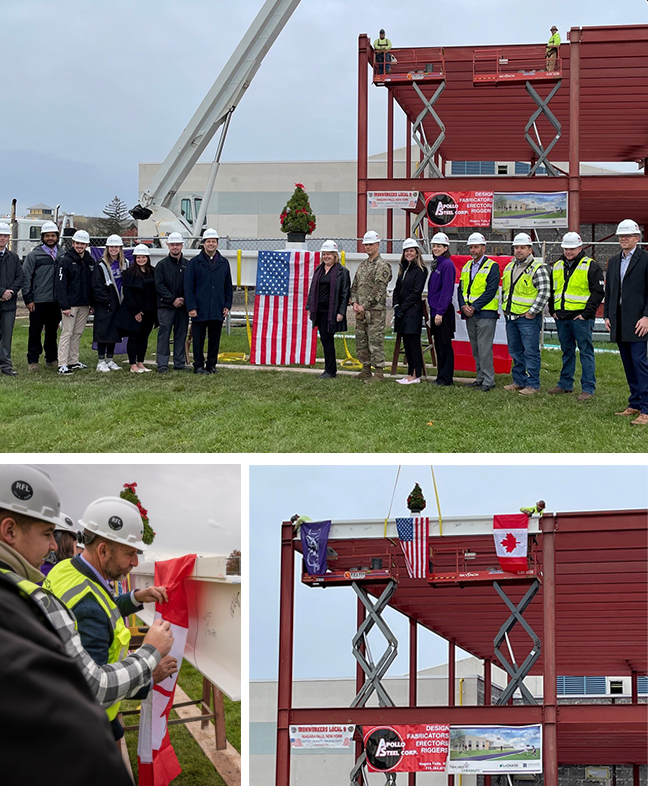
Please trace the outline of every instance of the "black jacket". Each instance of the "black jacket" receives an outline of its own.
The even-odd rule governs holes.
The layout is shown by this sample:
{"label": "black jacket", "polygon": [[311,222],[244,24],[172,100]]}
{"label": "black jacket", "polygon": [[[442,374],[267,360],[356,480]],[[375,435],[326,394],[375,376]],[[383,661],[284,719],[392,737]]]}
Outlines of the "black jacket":
{"label": "black jacket", "polygon": [[169,308],[174,308],[173,302],[176,298],[185,297],[184,282],[184,276],[188,261],[182,254],[178,262],[170,256],[168,256],[158,262],[154,269],[154,274],[156,290],[158,295],[158,307]]}
{"label": "black jacket", "polygon": [[36,248],[27,255],[23,263],[24,282],[23,287],[23,297],[26,304],[33,303],[45,303],[56,302],[56,291],[57,271],[59,260],[64,254],[63,249],[59,246],[56,260],[52,258],[43,248],[41,243]]}
{"label": "black jacket", "polygon": [[[329,295],[334,298],[335,308],[335,315],[342,314],[343,320],[335,322],[335,328],[333,332],[346,332],[348,328],[347,321],[347,310],[349,303],[350,296],[351,282],[349,271],[338,261],[336,264],[337,268],[337,272],[334,292]],[[310,319],[315,327],[317,320],[317,313],[309,313]],[[309,288],[309,292],[306,309],[310,303],[311,293]],[[310,283],[312,288],[313,282]]]}
{"label": "black jacket", "polygon": [[93,340],[97,342],[108,343],[118,343],[121,339],[121,335],[116,323],[120,304],[120,298],[116,287],[107,274],[108,269],[105,262],[101,261],[96,263],[92,275],[92,291],[94,307]]}
{"label": "black jacket", "polygon": [[58,266],[56,286],[56,298],[62,311],[75,307],[92,305],[92,274],[95,263],[90,253],[86,250],[81,258],[74,249],[70,249],[58,258]]}
{"label": "black jacket", "polygon": [[[123,335],[136,335],[140,331],[142,323],[136,320],[135,315],[143,313],[146,307],[145,300],[144,278],[138,274],[136,265],[132,264],[122,275],[122,293],[123,297],[116,323]],[[156,316],[154,326],[158,324]],[[153,278],[148,280],[153,282]]]}
{"label": "black jacket", "polygon": [[214,264],[210,264],[208,257],[204,249],[197,256],[189,260],[185,275],[185,294],[187,311],[197,310],[195,321],[224,321],[223,309],[230,309],[232,304],[233,291],[229,261],[216,250]]}
{"label": "black jacket", "polygon": [[[640,318],[648,316],[648,252],[637,246],[633,254],[622,284],[622,303],[619,310],[621,252],[610,258],[608,264],[605,291],[604,318],[611,320],[611,340],[618,342],[648,342],[648,336],[638,337],[635,332],[635,326]],[[620,311],[620,325],[617,318],[618,311]]]}
{"label": "black jacket", "polygon": [[422,295],[428,275],[427,267],[422,269],[413,261],[405,268],[401,267],[397,279],[393,296],[393,305],[395,317],[394,324],[394,331],[403,334],[420,334],[423,322],[423,304]]}
{"label": "black jacket", "polygon": [[23,284],[23,273],[19,257],[12,251],[5,249],[4,253],[0,256],[0,297],[8,289],[14,293],[8,301],[0,301],[0,310],[5,311],[16,311],[16,307],[17,295]]}
{"label": "black jacket", "polygon": [[579,262],[586,255],[582,252],[570,261],[563,256],[558,258],[550,267],[551,273],[550,279],[551,287],[551,293],[548,308],[551,315],[558,319],[574,320],[579,315],[587,320],[595,318],[596,312],[604,297],[604,272],[595,261],[591,261],[588,272],[588,284],[591,293],[584,308],[580,310],[572,310],[554,309],[554,286],[553,265],[562,260],[564,265],[563,270],[566,284]]}
{"label": "black jacket", "polygon": [[[12,720],[3,724],[2,749],[2,766],[3,780],[16,786],[26,786],[33,781],[34,772],[46,773],[50,783],[91,784],[102,786],[133,786],[122,761],[105,712],[101,709],[76,663],[66,652],[63,643],[37,605],[0,574],[0,663],[0,693],[4,717]],[[93,756],[78,755],[80,750],[92,750]]]}

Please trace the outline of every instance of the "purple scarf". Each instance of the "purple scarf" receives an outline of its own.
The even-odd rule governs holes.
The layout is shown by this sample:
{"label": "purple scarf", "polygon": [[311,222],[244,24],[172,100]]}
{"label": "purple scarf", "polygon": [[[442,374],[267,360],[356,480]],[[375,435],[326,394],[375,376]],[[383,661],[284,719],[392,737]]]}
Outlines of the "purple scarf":
{"label": "purple scarf", "polygon": [[[319,294],[319,284],[321,279],[324,274],[325,266],[323,261],[315,270],[311,285],[308,307],[312,321],[315,321],[317,317]],[[339,261],[332,266],[330,273],[330,290],[327,319],[328,327],[328,332],[335,332],[336,322],[335,303],[336,299],[335,294],[335,288]]]}

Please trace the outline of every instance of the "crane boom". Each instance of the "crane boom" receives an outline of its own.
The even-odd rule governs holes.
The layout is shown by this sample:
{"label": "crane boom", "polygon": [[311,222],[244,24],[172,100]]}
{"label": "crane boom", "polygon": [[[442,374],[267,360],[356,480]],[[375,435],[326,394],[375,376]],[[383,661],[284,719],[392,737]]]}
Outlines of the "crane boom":
{"label": "crane boom", "polygon": [[169,208],[175,195],[217,131],[231,112],[235,109],[259,68],[265,56],[299,4],[301,0],[267,0],[217,78],[192,118],[185,128],[146,190],[141,196],[140,203],[131,212],[135,218],[147,218],[159,208]]}

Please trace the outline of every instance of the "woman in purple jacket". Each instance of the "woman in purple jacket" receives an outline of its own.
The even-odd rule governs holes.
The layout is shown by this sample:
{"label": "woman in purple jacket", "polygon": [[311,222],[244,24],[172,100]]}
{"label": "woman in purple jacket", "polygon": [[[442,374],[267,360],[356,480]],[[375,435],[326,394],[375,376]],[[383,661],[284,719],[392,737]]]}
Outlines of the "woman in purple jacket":
{"label": "woman in purple jacket", "polygon": [[428,285],[428,298],[431,326],[437,359],[437,377],[434,384],[441,386],[449,386],[453,385],[454,359],[452,343],[455,332],[455,316],[453,299],[456,277],[456,270],[449,253],[449,239],[445,233],[437,232],[432,239],[433,258]]}

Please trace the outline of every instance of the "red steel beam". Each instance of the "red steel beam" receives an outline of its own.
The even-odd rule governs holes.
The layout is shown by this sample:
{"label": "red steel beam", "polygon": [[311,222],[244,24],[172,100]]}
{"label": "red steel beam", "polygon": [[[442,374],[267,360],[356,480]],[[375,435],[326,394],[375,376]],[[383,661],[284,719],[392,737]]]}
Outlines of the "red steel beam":
{"label": "red steel beam", "polygon": [[[356,660],[356,695],[360,691],[364,684],[366,679],[366,675],[359,662]],[[359,630],[365,619],[366,615],[366,609],[358,596],[357,601],[357,609],[356,630]],[[355,743],[355,757],[357,761],[362,754],[364,747],[362,740],[357,739]],[[359,648],[362,654],[365,655],[365,644],[362,640],[359,644]],[[363,780],[363,776],[361,772],[357,781],[362,786]]]}
{"label": "red steel beam", "polygon": [[[454,640],[448,640],[448,707],[455,707],[455,695],[456,691],[455,684],[456,660],[456,649]],[[454,786],[454,775],[448,773],[447,780],[448,786]]]}
{"label": "red steel beam", "polygon": [[293,657],[294,587],[293,522],[283,522],[282,527],[281,553],[279,657],[276,767],[276,786],[283,786],[290,783],[290,749],[289,718],[292,707]]}
{"label": "red steel beam", "polygon": [[[387,128],[387,177],[393,179],[394,175],[394,95],[391,89],[387,88],[388,97]],[[391,240],[393,237],[393,209],[387,209],[386,236],[391,241],[387,243],[387,253],[392,253],[393,247]]]}
{"label": "red steel beam", "polygon": [[[412,708],[417,706],[417,665],[418,627],[416,619],[410,617],[409,622],[409,706]],[[416,786],[417,775],[415,771],[408,774],[408,786]]]}
{"label": "red steel beam", "polygon": [[542,533],[543,593],[543,640],[542,644],[543,666],[543,707],[544,715],[543,738],[543,760],[544,786],[558,786],[557,717],[556,633],[555,597],[556,593],[555,536],[556,516],[545,516],[541,521]]}
{"label": "red steel beam", "polygon": [[[357,237],[361,238],[365,233],[367,226],[368,156],[368,75],[370,43],[367,34],[360,34],[359,39],[358,78],[358,150],[357,173]],[[358,240],[357,251],[363,250]]]}
{"label": "red steel beam", "polygon": [[569,135],[569,198],[568,215],[569,229],[576,232],[580,232],[580,89],[580,29],[572,28],[570,32],[570,70],[569,74],[570,86],[570,112]]}
{"label": "red steel beam", "polygon": [[[291,723],[296,725],[309,724],[337,724],[380,725],[385,723],[394,724],[424,724],[429,723],[457,725],[491,725],[530,724],[542,722],[543,712],[542,706],[530,705],[496,706],[489,707],[464,705],[455,707],[437,706],[411,708],[407,707],[322,708],[293,708],[290,715]],[[628,707],[632,705],[619,705]]]}

